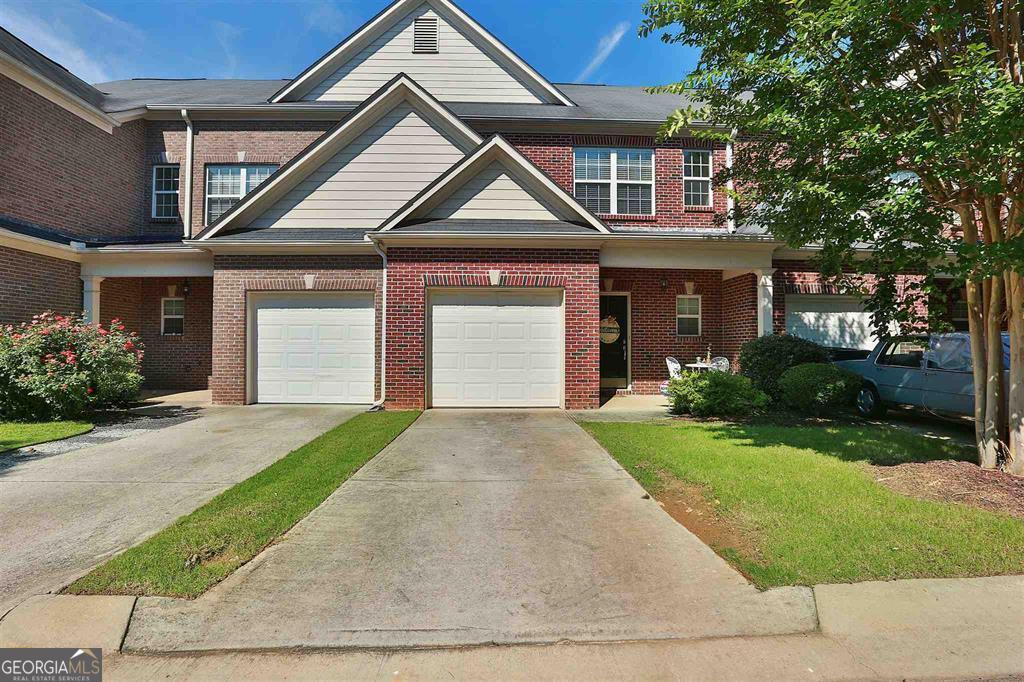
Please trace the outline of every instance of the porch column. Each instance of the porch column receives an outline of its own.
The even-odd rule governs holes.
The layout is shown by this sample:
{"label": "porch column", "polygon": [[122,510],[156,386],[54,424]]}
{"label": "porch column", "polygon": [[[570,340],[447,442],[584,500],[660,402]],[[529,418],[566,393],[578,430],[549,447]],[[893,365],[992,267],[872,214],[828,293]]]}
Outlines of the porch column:
{"label": "porch column", "polygon": [[100,322],[100,287],[104,277],[98,276],[81,276],[84,284],[83,289],[83,313],[85,318],[88,323],[93,324]]}
{"label": "porch column", "polygon": [[759,337],[773,334],[773,278],[774,268],[762,268],[757,271],[757,298],[758,302],[757,331]]}

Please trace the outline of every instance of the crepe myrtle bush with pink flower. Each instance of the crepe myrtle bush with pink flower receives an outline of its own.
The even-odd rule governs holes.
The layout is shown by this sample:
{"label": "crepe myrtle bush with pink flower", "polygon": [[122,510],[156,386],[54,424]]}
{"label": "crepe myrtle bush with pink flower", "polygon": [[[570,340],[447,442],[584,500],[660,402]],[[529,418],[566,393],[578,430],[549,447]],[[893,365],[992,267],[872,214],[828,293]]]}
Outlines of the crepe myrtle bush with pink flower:
{"label": "crepe myrtle bush with pink flower", "polygon": [[108,326],[87,323],[84,319],[44,312],[25,323],[0,327],[0,420],[46,420],[75,418],[86,411],[126,403],[136,396],[143,380],[140,372],[143,348],[135,333],[126,331],[120,320],[114,318]]}

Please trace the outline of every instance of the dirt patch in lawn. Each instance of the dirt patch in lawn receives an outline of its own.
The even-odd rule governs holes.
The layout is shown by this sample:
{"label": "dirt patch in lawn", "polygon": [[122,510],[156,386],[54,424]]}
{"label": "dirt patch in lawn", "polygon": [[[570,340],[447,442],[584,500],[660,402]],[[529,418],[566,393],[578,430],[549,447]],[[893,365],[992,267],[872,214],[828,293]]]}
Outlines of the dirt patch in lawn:
{"label": "dirt patch in lawn", "polygon": [[916,498],[947,502],[959,503],[1024,519],[1024,479],[999,471],[985,470],[972,463],[943,460],[921,463],[908,463],[890,467],[880,466],[870,467],[873,476],[877,482],[899,493]]}
{"label": "dirt patch in lawn", "polygon": [[714,501],[709,501],[708,497],[701,487],[683,482],[667,474],[659,475],[660,481],[658,492],[653,496],[661,507],[675,520],[684,526],[705,543],[717,551],[730,550],[746,557],[759,557],[752,533],[747,532],[738,525],[727,520],[720,514]]}

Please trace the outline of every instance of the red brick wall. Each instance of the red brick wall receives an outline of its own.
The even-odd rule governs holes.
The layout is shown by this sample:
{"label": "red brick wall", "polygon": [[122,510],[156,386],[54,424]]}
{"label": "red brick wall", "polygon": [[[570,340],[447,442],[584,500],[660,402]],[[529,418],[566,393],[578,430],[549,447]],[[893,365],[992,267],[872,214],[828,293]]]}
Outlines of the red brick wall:
{"label": "red brick wall", "polygon": [[[303,276],[310,274],[317,275],[315,289],[320,290],[338,290],[347,288],[345,282],[372,280],[376,292],[375,305],[377,310],[376,339],[380,340],[380,280],[383,266],[378,256],[337,255],[318,256],[216,256],[214,262],[213,293],[213,353],[211,387],[214,402],[222,404],[243,404],[246,399],[246,312],[247,292],[256,290],[263,291],[305,290]],[[379,396],[379,346],[375,363],[376,391]]]}
{"label": "red brick wall", "polygon": [[[775,333],[782,333],[786,328],[786,293],[837,293],[822,277],[819,271],[809,261],[777,260],[772,262],[776,270],[773,276],[773,329]],[[913,305],[923,324],[927,319],[927,301],[919,300]],[[916,279],[920,279],[919,275],[908,273],[897,280],[897,287],[903,287]],[[864,277],[862,281],[865,287],[869,288],[873,286],[875,278],[869,275]]]}
{"label": "red brick wall", "polygon": [[127,330],[137,332],[145,347],[142,369],[146,388],[196,390],[207,389],[212,363],[212,299],[213,279],[207,278],[188,278],[190,292],[186,299],[184,335],[161,335],[161,298],[168,296],[168,286],[176,286],[176,296],[183,296],[184,278],[106,278],[101,284],[100,312],[102,321],[108,323],[115,318],[122,320]]}
{"label": "red brick wall", "polygon": [[143,218],[145,122],[141,121],[128,122],[109,134],[6,77],[0,75],[0,214],[58,229],[75,236],[118,236],[136,234]]}
{"label": "red brick wall", "polygon": [[[684,365],[706,355],[709,344],[713,356],[725,354],[727,349],[723,342],[722,275],[720,270],[639,269],[628,268],[601,268],[602,290],[606,285],[603,280],[612,279],[611,291],[631,293],[632,350],[631,355],[632,391],[639,393],[657,393],[662,382],[669,378],[665,360],[667,356],[674,356]],[[676,296],[687,294],[685,282],[694,282],[694,295],[701,295],[701,335],[696,337],[681,337],[676,334]]]}
{"label": "red brick wall", "polygon": [[599,358],[598,324],[599,320],[598,252],[594,250],[392,248],[388,255],[387,403],[389,407],[423,409],[426,395],[425,374],[426,275],[452,275],[486,277],[488,270],[498,269],[506,276],[555,276],[563,279],[565,300],[565,404],[567,408],[590,408],[598,406],[600,386],[598,370]]}
{"label": "red brick wall", "polygon": [[0,324],[9,324],[31,320],[32,316],[49,309],[62,314],[77,314],[81,312],[82,300],[82,286],[79,263],[0,246]]}
{"label": "red brick wall", "polygon": [[626,217],[602,216],[611,226],[645,230],[663,228],[725,228],[724,224],[716,223],[715,214],[724,215],[727,203],[725,193],[720,189],[713,189],[713,207],[687,207],[683,206],[682,149],[713,149],[713,173],[717,173],[725,165],[725,146],[720,144],[712,145],[707,142],[686,138],[657,143],[653,137],[637,136],[582,135],[545,133],[510,133],[505,136],[528,158],[540,167],[570,194],[574,192],[573,148],[577,146],[613,146],[647,148],[655,148],[655,215],[650,217]]}
{"label": "red brick wall", "polygon": [[758,321],[757,275],[749,273],[723,281],[722,286],[722,315],[723,319],[722,338],[723,353],[733,364],[733,369],[738,371],[738,359],[740,349],[744,343],[757,337]]}

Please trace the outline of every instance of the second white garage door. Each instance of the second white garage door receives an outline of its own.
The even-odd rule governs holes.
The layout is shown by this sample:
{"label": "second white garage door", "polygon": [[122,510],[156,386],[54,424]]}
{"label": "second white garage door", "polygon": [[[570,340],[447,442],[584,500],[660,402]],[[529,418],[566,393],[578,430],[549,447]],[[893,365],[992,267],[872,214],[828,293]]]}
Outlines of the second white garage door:
{"label": "second white garage door", "polygon": [[254,299],[255,401],[267,403],[371,403],[374,398],[374,304],[372,294],[330,294],[260,295]]}
{"label": "second white garage door", "polygon": [[871,315],[855,297],[846,296],[794,294],[786,296],[786,326],[788,333],[801,338],[809,339],[827,347],[871,350],[876,345],[876,339],[871,320]]}
{"label": "second white garage door", "polygon": [[431,293],[431,330],[430,369],[431,404],[436,407],[556,407],[560,405],[562,380],[562,295],[560,291],[500,291],[440,291]]}

